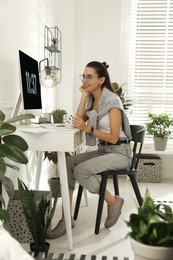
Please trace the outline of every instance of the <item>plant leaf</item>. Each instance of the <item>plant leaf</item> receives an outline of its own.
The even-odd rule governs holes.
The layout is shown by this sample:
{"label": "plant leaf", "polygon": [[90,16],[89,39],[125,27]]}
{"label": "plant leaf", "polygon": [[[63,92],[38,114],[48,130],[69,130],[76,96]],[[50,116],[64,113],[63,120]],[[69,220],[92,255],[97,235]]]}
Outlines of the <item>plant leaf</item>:
{"label": "plant leaf", "polygon": [[5,157],[9,158],[9,159],[22,164],[26,164],[28,163],[28,159],[25,154],[21,150],[16,147],[4,144],[0,144],[0,155],[1,157]]}
{"label": "plant leaf", "polygon": [[2,184],[4,187],[9,197],[12,198],[14,197],[14,187],[13,183],[10,178],[9,178],[5,176],[0,175],[0,180],[2,183]]}
{"label": "plant leaf", "polygon": [[0,195],[0,201],[1,201],[3,206],[5,207],[5,201],[1,194]]}
{"label": "plant leaf", "polygon": [[0,136],[8,135],[14,132],[14,131],[7,129],[0,129]]}
{"label": "plant leaf", "polygon": [[28,149],[28,145],[25,140],[21,137],[17,135],[13,134],[11,134],[13,135],[5,136],[1,139],[3,140],[5,144],[12,145],[19,148],[20,150],[25,151]]}
{"label": "plant leaf", "polygon": [[2,171],[3,175],[4,174],[6,170],[6,164],[3,158],[0,157],[0,176]]}
{"label": "plant leaf", "polygon": [[0,171],[2,171],[4,174],[6,171],[6,166],[11,168],[15,170],[19,170],[19,167],[15,165],[8,163],[7,164],[4,160],[2,163],[1,159],[2,159],[4,158],[0,158]]}
{"label": "plant leaf", "polygon": [[0,109],[0,120],[3,121],[5,120],[5,115]]}
{"label": "plant leaf", "polygon": [[24,119],[28,119],[35,118],[35,116],[34,115],[30,113],[25,113],[27,114],[24,114],[11,118],[10,119],[5,121],[4,123],[12,123],[20,121]]}
{"label": "plant leaf", "polygon": [[13,133],[16,129],[17,128],[13,125],[8,123],[3,122],[2,127],[1,128],[5,130],[6,129],[7,130],[11,130]]}
{"label": "plant leaf", "polygon": [[165,204],[161,204],[155,205],[149,193],[148,189],[147,188],[142,206],[138,208],[138,210],[137,214],[134,213],[130,215],[130,219],[127,223],[127,226],[131,228],[131,231],[127,234],[136,240],[144,244],[156,246],[165,246],[163,247],[173,246],[173,219],[172,210],[170,206]]}
{"label": "plant leaf", "polygon": [[3,209],[0,208],[0,218],[2,221],[9,222],[10,220],[10,216],[7,210]]}

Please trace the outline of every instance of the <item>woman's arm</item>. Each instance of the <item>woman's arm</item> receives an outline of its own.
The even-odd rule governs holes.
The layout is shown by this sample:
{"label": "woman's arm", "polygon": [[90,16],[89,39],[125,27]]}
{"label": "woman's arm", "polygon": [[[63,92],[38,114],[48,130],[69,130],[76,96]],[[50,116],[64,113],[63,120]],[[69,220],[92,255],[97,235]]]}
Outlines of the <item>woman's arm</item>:
{"label": "woman's arm", "polygon": [[121,110],[116,108],[112,108],[109,112],[110,128],[110,133],[107,133],[96,129],[95,128],[93,133],[94,137],[95,137],[101,140],[112,143],[112,144],[116,144],[119,138],[120,129],[121,123],[121,119],[122,115],[121,114]]}
{"label": "woman's arm", "polygon": [[83,85],[80,87],[80,92],[81,90],[82,94],[77,110],[75,115],[80,118],[84,120],[86,122],[88,118],[87,117],[85,113],[85,107],[88,95],[90,94],[84,90]]}
{"label": "woman's arm", "polygon": [[[120,129],[121,123],[121,110],[120,110],[116,108],[112,108],[109,112],[110,129],[110,133],[108,133],[101,131],[97,129],[94,129],[93,133],[94,137],[95,137],[101,140],[115,144],[116,144],[119,138]],[[74,126],[84,131],[85,132],[90,132],[91,130],[91,126],[87,125],[81,118],[77,117],[76,116]]]}

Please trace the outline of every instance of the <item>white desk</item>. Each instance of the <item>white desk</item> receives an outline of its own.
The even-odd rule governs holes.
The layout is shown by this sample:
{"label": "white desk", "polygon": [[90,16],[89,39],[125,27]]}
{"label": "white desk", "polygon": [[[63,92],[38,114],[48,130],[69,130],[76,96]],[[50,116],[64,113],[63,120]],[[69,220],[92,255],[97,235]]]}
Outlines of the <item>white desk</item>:
{"label": "white desk", "polygon": [[61,184],[62,201],[63,205],[67,237],[68,243],[68,247],[71,251],[73,248],[72,234],[71,225],[71,219],[70,208],[68,188],[67,174],[66,165],[65,152],[73,152],[82,142],[82,135],[80,130],[76,129],[68,129],[63,127],[43,128],[42,127],[18,126],[16,133],[25,139],[29,146],[29,150],[34,151],[58,151],[58,165]]}

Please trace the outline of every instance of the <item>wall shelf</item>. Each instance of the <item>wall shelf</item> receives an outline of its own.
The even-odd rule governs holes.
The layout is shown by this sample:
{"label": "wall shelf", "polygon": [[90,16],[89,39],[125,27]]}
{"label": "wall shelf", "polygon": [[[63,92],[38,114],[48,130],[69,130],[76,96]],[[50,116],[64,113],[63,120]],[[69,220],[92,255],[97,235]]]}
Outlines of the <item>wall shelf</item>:
{"label": "wall shelf", "polygon": [[62,74],[61,76],[62,64],[62,34],[60,30],[57,26],[53,27],[51,27],[45,26],[44,33],[44,58],[48,58],[49,60],[49,65],[52,67],[57,69],[59,74],[59,82],[61,82]]}

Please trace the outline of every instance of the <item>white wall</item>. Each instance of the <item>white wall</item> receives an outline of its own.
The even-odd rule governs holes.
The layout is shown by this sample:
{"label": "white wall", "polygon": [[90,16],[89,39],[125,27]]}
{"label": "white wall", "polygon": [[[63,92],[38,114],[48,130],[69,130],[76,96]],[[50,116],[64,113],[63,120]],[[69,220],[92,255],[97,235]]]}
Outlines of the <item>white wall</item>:
{"label": "white wall", "polygon": [[79,80],[79,74],[82,73],[85,66],[91,60],[105,61],[110,65],[109,69],[112,81],[117,81],[123,84],[127,78],[127,73],[121,73],[124,67],[121,56],[122,34],[123,27],[121,27],[122,15],[121,11],[125,0],[120,1],[108,0],[110,1],[100,0],[69,0],[1,0],[0,5],[0,29],[1,37],[0,60],[1,77],[0,78],[0,88],[1,92],[0,99],[0,108],[12,108],[16,101],[20,90],[18,60],[18,50],[20,49],[39,61],[44,57],[44,25],[51,26],[57,25],[62,32],[62,82],[56,89],[46,89],[42,88],[43,96],[43,104],[44,108],[51,103],[51,107],[59,107],[67,109],[69,113],[75,112],[80,96],[79,87],[81,83]]}
{"label": "white wall", "polygon": [[[9,115],[18,97],[20,91],[19,72],[18,64],[19,64],[18,50],[20,49],[32,57],[39,61],[44,58],[44,26],[46,25],[51,27],[57,25],[62,32],[63,38],[63,58],[63,79],[61,84],[56,88],[48,90],[42,87],[43,97],[46,96],[43,100],[43,107],[51,103],[51,107],[65,107],[70,113],[72,110],[73,83],[74,63],[74,34],[73,1],[45,0],[1,0],[0,5],[0,32],[1,36],[0,51],[0,69],[1,73],[0,82],[0,108]],[[67,10],[67,3],[69,7]]]}
{"label": "white wall", "polygon": [[[124,69],[123,68],[125,63],[121,56],[122,46],[122,35],[126,35],[126,33],[122,34],[122,30],[126,29],[121,26],[125,24],[121,22],[123,16],[122,11],[123,9],[125,12],[124,5],[124,0],[120,1],[110,0],[107,1],[103,0],[94,0],[96,1],[88,0],[76,0],[75,3],[75,62],[74,85],[75,94],[74,101],[74,110],[76,109],[80,95],[79,90],[78,90],[81,83],[79,80],[79,74],[83,73],[83,69],[88,62],[95,60],[102,62],[106,61],[109,65],[109,71],[112,83],[114,81],[121,83],[119,84],[126,82],[127,78],[127,74],[123,73]],[[125,52],[123,55],[125,56]]]}

